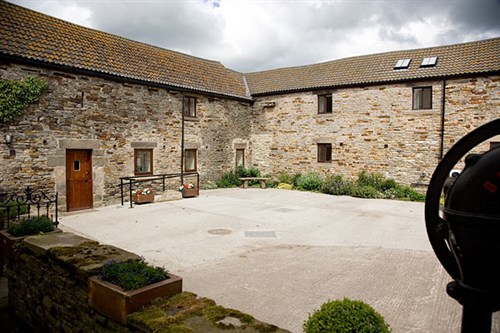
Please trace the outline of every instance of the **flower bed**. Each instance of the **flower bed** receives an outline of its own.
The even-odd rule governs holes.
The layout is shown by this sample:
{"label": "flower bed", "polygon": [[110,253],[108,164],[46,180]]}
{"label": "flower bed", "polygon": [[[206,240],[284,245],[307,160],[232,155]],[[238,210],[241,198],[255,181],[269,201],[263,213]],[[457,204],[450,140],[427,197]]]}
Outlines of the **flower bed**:
{"label": "flower bed", "polygon": [[154,192],[152,189],[148,188],[143,188],[145,189],[139,189],[132,191],[132,199],[135,203],[139,204],[146,203],[154,202]]}
{"label": "flower bed", "polygon": [[176,294],[182,292],[182,278],[172,274],[168,274],[163,268],[150,266],[144,262],[144,259],[139,261],[111,262],[104,265],[101,270],[101,275],[89,278],[89,304],[101,313],[121,323],[126,323],[128,314],[137,311],[142,307],[149,304],[155,299],[159,297],[168,297]]}
{"label": "flower bed", "polygon": [[197,197],[199,194],[199,190],[192,182],[179,186],[181,187],[179,189],[182,193],[183,198]]}

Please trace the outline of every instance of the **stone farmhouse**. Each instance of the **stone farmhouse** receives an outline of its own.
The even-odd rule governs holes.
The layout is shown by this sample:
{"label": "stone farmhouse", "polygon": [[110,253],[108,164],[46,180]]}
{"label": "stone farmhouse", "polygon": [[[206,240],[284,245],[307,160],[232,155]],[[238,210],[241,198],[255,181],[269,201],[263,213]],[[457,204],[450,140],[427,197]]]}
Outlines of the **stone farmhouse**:
{"label": "stone farmhouse", "polygon": [[[59,192],[62,210],[71,210],[95,207],[118,202],[120,195],[119,178],[124,176],[177,173],[181,170],[200,172],[202,186],[238,165],[253,166],[273,175],[311,171],[355,177],[362,170],[380,173],[402,183],[425,187],[441,156],[462,136],[486,122],[500,117],[500,38],[461,44],[360,56],[303,66],[240,74],[225,67],[220,63],[160,48],[66,22],[4,1],[0,1],[0,79],[19,80],[33,75],[48,81],[48,89],[23,115],[0,125],[0,191],[10,191],[30,186]],[[85,186],[74,184],[74,177],[86,177]],[[499,142],[492,141],[484,144],[485,150]]]}

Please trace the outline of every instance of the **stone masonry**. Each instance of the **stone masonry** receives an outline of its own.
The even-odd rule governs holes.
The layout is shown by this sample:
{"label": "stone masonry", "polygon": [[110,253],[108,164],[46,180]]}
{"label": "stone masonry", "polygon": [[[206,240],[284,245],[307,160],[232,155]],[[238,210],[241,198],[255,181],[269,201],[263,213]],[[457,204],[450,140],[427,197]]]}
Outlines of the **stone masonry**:
{"label": "stone masonry", "polygon": [[[236,149],[245,149],[245,164],[259,169],[274,176],[315,171],[325,174],[341,174],[351,179],[361,171],[380,173],[401,183],[425,188],[440,158],[443,81],[433,80],[282,94],[255,98],[255,104],[200,94],[189,94],[197,98],[197,117],[185,117],[185,149],[197,149],[197,170],[200,174],[202,189],[207,181],[215,181],[225,172],[234,168]],[[0,64],[0,78],[19,79],[32,75],[47,79],[49,87],[36,104],[30,106],[24,115],[7,124],[0,125],[1,131],[13,135],[12,144],[0,144],[0,191],[17,191],[29,185],[33,188],[59,192],[61,209],[66,211],[66,149],[92,149],[93,203],[95,207],[120,202],[119,178],[134,175],[134,148],[153,148],[153,170],[155,174],[179,173],[181,163],[182,93],[161,88],[5,62]],[[466,133],[489,121],[500,117],[500,97],[499,76],[447,79],[445,93],[444,152]],[[412,87],[432,87],[432,110],[412,110]],[[318,93],[333,93],[333,113],[318,114]],[[317,163],[317,143],[332,143],[332,162]],[[176,190],[180,184],[178,178],[168,183],[167,190]],[[485,143],[479,150],[489,150],[489,143]],[[498,138],[490,141],[500,142]]]}
{"label": "stone masonry", "polygon": [[[153,148],[153,170],[155,174],[180,173],[182,93],[159,88],[113,81],[100,78],[2,62],[0,66],[0,77],[4,79],[19,79],[29,76],[38,76],[48,81],[49,87],[36,104],[31,106],[24,115],[7,124],[0,125],[2,133],[10,133],[14,139],[11,144],[2,144],[0,150],[0,167],[2,174],[0,181],[0,191],[14,191],[30,186],[37,189],[59,192],[61,208],[66,209],[66,149],[92,149],[94,207],[117,202],[120,196],[119,177],[134,176],[134,148]],[[251,126],[251,109],[249,104],[236,101],[198,95],[189,95],[197,97],[197,117],[185,119],[185,149],[198,149],[198,168],[202,182],[217,179],[224,171],[233,167],[235,162],[235,145],[248,145]],[[180,184],[178,179],[169,185],[170,190],[178,188]]]}
{"label": "stone masonry", "polygon": [[[316,171],[326,174],[340,174],[352,179],[363,170],[382,174],[404,184],[420,185],[425,186],[440,159],[440,151],[443,81],[422,81],[402,84],[382,85],[329,90],[333,97],[333,112],[329,114],[318,114],[318,92],[304,92],[270,96],[257,98],[254,108],[254,122],[251,136],[252,164],[274,175],[284,172],[289,174]],[[500,118],[500,76],[447,80],[445,97],[444,152],[463,136],[486,122]],[[432,86],[432,110],[412,110],[412,88]],[[332,163],[317,163],[317,143],[332,143]],[[490,146],[486,143],[478,150],[487,150]],[[275,107],[267,107],[271,101]]]}

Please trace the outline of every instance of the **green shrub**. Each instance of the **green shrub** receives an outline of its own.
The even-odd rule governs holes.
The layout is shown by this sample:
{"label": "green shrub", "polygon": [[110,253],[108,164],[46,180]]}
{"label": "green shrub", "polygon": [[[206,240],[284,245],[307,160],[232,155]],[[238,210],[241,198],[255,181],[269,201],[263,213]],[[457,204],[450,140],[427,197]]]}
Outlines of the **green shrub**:
{"label": "green shrub", "polygon": [[323,185],[323,181],[319,173],[314,172],[310,172],[310,173],[301,174],[297,179],[297,188],[304,190],[313,191],[320,191]]}
{"label": "green shrub", "polygon": [[141,288],[151,284],[165,280],[168,278],[168,274],[163,268],[150,266],[143,260],[137,260],[135,261],[130,261],[118,262],[112,261],[104,264],[101,270],[101,278],[104,280],[119,286],[125,290],[132,290]]}
{"label": "green shrub", "polygon": [[392,191],[393,194],[395,198],[403,199],[407,199],[411,201],[416,201],[421,202],[425,201],[425,195],[419,193],[409,186],[405,186],[397,185]]}
{"label": "green shrub", "polygon": [[338,300],[324,303],[319,309],[304,322],[303,327],[305,333],[390,333],[390,328],[385,322],[383,317],[379,314],[369,305],[361,301],[354,301],[344,298],[342,301]]}
{"label": "green shrub", "polygon": [[343,179],[341,175],[333,175],[327,177],[323,183],[322,192],[327,194],[336,195],[352,195],[354,187],[352,183]]}
{"label": "green shrub", "polygon": [[[238,187],[242,185],[242,183],[238,178],[249,177],[261,177],[261,173],[260,170],[254,167],[247,168],[240,166],[235,169],[234,171],[230,171],[223,174],[222,178],[216,182],[217,187],[220,188]],[[250,181],[249,184],[251,186],[259,183],[259,181]]]}
{"label": "green shrub", "polygon": [[218,187],[216,183],[211,181],[207,181],[207,183],[206,183],[204,188],[207,190],[217,189]]}
{"label": "green shrub", "polygon": [[241,181],[238,179],[239,177],[236,172],[232,171],[231,171],[224,173],[221,179],[217,181],[216,182],[217,187],[222,188],[236,187],[241,185]]}
{"label": "green shrub", "polygon": [[357,184],[360,186],[370,186],[382,192],[397,186],[396,182],[392,179],[385,178],[385,177],[379,174],[373,173],[375,174],[369,174],[364,171],[362,171],[358,176]]}
{"label": "green shrub", "polygon": [[278,189],[291,190],[293,189],[293,185],[292,184],[284,183],[279,183],[277,187]]}
{"label": "green shrub", "polygon": [[379,191],[374,187],[369,185],[365,185],[361,186],[358,185],[352,192],[352,196],[362,198],[368,198],[377,199],[384,198],[384,197],[383,193]]}
{"label": "green shrub", "polygon": [[11,201],[0,201],[0,207],[6,207],[6,211],[0,211],[0,219],[9,219],[17,217],[19,215],[27,214],[28,210],[28,208],[26,204],[20,203],[19,202],[10,200]]}
{"label": "green shrub", "polygon": [[293,177],[285,173],[282,173],[278,175],[278,179],[279,183],[283,183],[292,185],[294,184],[294,180]]}
{"label": "green shrub", "polygon": [[52,221],[48,217],[44,216],[40,216],[22,220],[21,222],[12,225],[7,229],[8,233],[15,237],[18,237],[30,235],[35,235],[41,233],[49,232],[54,231],[55,227]]}

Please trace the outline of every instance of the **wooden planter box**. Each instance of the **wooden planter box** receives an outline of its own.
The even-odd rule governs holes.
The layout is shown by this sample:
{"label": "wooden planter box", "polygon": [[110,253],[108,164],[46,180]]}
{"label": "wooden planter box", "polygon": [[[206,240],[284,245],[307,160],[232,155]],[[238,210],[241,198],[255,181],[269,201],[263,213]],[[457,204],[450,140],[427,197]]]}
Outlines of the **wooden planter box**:
{"label": "wooden planter box", "polygon": [[139,289],[126,291],[121,288],[109,282],[101,280],[99,276],[93,276],[89,278],[89,285],[88,296],[89,304],[100,313],[122,324],[126,324],[127,318],[129,314],[138,310],[144,306],[148,305],[155,299],[159,297],[169,297],[182,292],[182,278],[178,276],[169,273],[169,279]]}
{"label": "wooden planter box", "polygon": [[155,195],[153,191],[149,194],[144,194],[140,195],[134,194],[132,196],[132,200],[137,204],[149,203],[154,202],[154,197]]}
{"label": "wooden planter box", "polygon": [[199,195],[199,189],[197,188],[194,188],[190,189],[184,189],[182,190],[182,194],[183,198],[187,198],[200,196]]}
{"label": "wooden planter box", "polygon": [[[29,235],[16,237],[11,235],[7,230],[2,230],[0,233],[0,254],[1,258],[0,262],[4,265],[8,265],[13,259],[14,252],[13,248],[15,244],[19,242],[28,237],[40,236],[39,234]],[[59,233],[63,231],[62,230],[57,228],[53,232],[43,233],[45,234]],[[0,267],[0,271],[3,271],[3,267],[4,266]]]}

